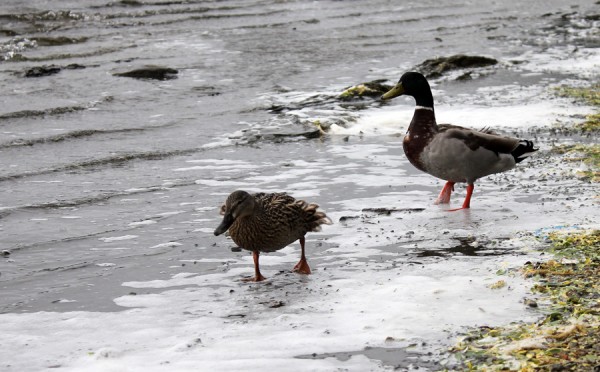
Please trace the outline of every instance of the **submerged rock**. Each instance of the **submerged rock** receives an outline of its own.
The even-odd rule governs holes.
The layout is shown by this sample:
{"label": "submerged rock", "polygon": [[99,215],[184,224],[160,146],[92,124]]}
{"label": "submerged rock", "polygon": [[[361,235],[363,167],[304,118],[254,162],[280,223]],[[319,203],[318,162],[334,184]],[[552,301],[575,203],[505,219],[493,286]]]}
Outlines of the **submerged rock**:
{"label": "submerged rock", "polygon": [[8,37],[12,37],[18,35],[18,33],[12,30],[6,29],[0,29],[0,35],[6,36]]}
{"label": "submerged rock", "polygon": [[62,70],[59,66],[51,65],[49,66],[40,66],[31,68],[25,72],[25,77],[39,77],[48,76],[56,74]]}
{"label": "submerged rock", "polygon": [[178,70],[172,68],[157,66],[147,66],[142,68],[132,70],[127,72],[119,73],[114,73],[113,76],[128,77],[138,79],[168,80],[175,79],[177,74],[178,74]]}
{"label": "submerged rock", "polygon": [[[435,78],[440,76],[449,71],[460,69],[484,67],[494,65],[498,63],[497,59],[480,56],[471,56],[459,54],[448,57],[442,57],[426,60],[415,68],[417,70],[428,78]],[[463,80],[471,78],[469,73],[462,75]]]}
{"label": "submerged rock", "polygon": [[120,1],[112,2],[107,5],[108,6],[116,6],[135,7],[140,7],[144,5],[142,2],[135,0],[122,0]]}
{"label": "submerged rock", "polygon": [[53,75],[58,73],[64,69],[83,69],[87,67],[77,64],[71,64],[66,66],[48,65],[33,67],[27,70],[24,75],[26,77],[41,77]]}
{"label": "submerged rock", "polygon": [[49,37],[43,36],[45,37],[34,37],[30,40],[35,41],[38,46],[60,46],[64,45],[81,43],[87,41],[88,39],[87,37],[83,37],[75,38],[62,36],[58,37]]}

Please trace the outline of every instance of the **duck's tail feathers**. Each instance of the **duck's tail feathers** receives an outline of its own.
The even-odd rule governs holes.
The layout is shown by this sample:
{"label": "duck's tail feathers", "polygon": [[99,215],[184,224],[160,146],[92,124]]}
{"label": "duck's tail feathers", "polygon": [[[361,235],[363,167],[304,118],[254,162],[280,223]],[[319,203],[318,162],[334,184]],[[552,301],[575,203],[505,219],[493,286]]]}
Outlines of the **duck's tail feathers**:
{"label": "duck's tail feathers", "polygon": [[318,211],[319,205],[310,203],[312,204],[307,204],[303,207],[305,219],[308,229],[308,231],[316,232],[321,231],[321,225],[325,224],[329,225],[333,224],[331,220],[323,211]]}
{"label": "duck's tail feathers", "polygon": [[515,148],[511,153],[514,158],[516,163],[520,162],[531,155],[539,149],[535,148],[533,142],[529,140],[520,140]]}

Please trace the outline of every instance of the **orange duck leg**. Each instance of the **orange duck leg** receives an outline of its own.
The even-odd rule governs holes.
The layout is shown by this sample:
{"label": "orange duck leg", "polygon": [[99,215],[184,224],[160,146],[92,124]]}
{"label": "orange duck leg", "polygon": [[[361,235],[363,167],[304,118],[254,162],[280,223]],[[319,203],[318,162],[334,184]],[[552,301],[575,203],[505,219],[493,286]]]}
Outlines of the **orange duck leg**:
{"label": "orange duck leg", "polygon": [[306,259],[305,254],[305,239],[306,238],[302,237],[298,240],[300,241],[301,249],[301,258],[299,262],[294,266],[293,271],[302,274],[307,274],[305,275],[311,274],[311,271]]}
{"label": "orange duck leg", "polygon": [[472,194],[474,189],[474,185],[473,184],[469,184],[467,187],[467,194],[463,203],[462,207],[448,210],[449,211],[456,211],[464,209],[469,209],[470,207],[470,202]]}
{"label": "orange duck leg", "polygon": [[255,270],[255,276],[250,278],[246,278],[242,279],[242,281],[247,282],[257,282],[264,281],[266,278],[260,273],[259,264],[259,251],[253,251],[253,258]]}
{"label": "orange duck leg", "polygon": [[438,197],[434,203],[435,205],[440,204],[448,204],[450,201],[451,194],[454,190],[454,186],[455,182],[449,181],[447,181],[440,193]]}

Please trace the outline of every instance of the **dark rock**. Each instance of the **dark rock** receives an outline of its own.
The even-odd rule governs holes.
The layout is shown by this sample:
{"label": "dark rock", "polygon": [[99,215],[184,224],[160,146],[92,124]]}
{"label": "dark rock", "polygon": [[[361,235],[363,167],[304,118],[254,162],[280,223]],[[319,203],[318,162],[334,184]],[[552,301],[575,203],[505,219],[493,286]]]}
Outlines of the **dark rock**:
{"label": "dark rock", "polygon": [[1,29],[0,31],[0,35],[8,36],[9,37],[15,36],[18,34],[15,31],[6,29]]}
{"label": "dark rock", "polygon": [[61,71],[61,67],[54,65],[50,65],[48,66],[40,66],[31,68],[25,72],[25,77],[39,77],[48,76],[56,74]]}
{"label": "dark rock", "polygon": [[81,43],[87,41],[88,38],[84,37],[78,38],[73,38],[67,37],[61,36],[63,37],[35,37],[30,39],[36,42],[38,46],[58,46],[72,44]]}
{"label": "dark rock", "polygon": [[424,208],[363,208],[360,212],[367,213],[373,213],[383,215],[391,215],[392,213],[399,212],[405,212],[409,213],[416,212],[420,212],[424,211]]}
{"label": "dark rock", "polygon": [[138,79],[168,80],[175,79],[177,74],[178,74],[178,70],[166,67],[154,66],[148,66],[122,73],[113,73],[114,76],[126,77]]}
{"label": "dark rock", "polygon": [[463,74],[456,78],[457,81],[463,81],[472,80],[471,72],[465,72],[467,73]]}
{"label": "dark rock", "polygon": [[198,86],[191,89],[201,95],[207,96],[211,96],[212,97],[221,95],[221,92],[217,91],[215,87],[211,86]]}
{"label": "dark rock", "polygon": [[525,299],[524,302],[525,305],[532,308],[537,308],[538,306],[537,302],[533,300],[529,299]]}
{"label": "dark rock", "polygon": [[64,69],[74,70],[75,69],[84,69],[87,67],[79,64],[73,63],[74,64],[70,64],[64,67]]}
{"label": "dark rock", "polygon": [[144,5],[142,2],[135,0],[123,0],[113,3],[108,4],[111,5],[115,5],[133,7],[140,7]]}
{"label": "dark rock", "polygon": [[245,318],[247,314],[243,314],[239,313],[241,314],[230,314],[225,317],[227,318]]}
{"label": "dark rock", "polygon": [[339,222],[345,222],[352,219],[357,219],[360,217],[358,216],[343,216],[339,218]]}
{"label": "dark rock", "polygon": [[449,71],[460,69],[484,67],[494,65],[498,63],[496,59],[480,56],[456,55],[448,57],[443,57],[427,60],[414,68],[429,78],[435,78],[440,76]]}
{"label": "dark rock", "polygon": [[591,15],[587,15],[583,18],[588,21],[599,21],[600,19],[600,14],[593,14]]}
{"label": "dark rock", "polygon": [[70,64],[66,66],[48,65],[40,66],[31,68],[25,72],[25,77],[40,77],[53,75],[58,73],[64,69],[71,70],[80,69],[84,69],[87,67],[82,65],[74,63],[75,64]]}
{"label": "dark rock", "polygon": [[285,303],[282,301],[273,301],[267,305],[269,306],[267,307],[272,308],[277,308],[285,306]]}
{"label": "dark rock", "polygon": [[271,136],[275,139],[279,138],[300,137],[304,137],[308,139],[320,138],[322,134],[320,130],[318,129],[313,129],[315,130],[303,131],[305,132],[291,133],[279,133],[265,134],[265,138],[269,139],[270,135]]}
{"label": "dark rock", "polygon": [[234,252],[241,252],[242,250],[242,248],[240,247],[231,247],[231,251]]}

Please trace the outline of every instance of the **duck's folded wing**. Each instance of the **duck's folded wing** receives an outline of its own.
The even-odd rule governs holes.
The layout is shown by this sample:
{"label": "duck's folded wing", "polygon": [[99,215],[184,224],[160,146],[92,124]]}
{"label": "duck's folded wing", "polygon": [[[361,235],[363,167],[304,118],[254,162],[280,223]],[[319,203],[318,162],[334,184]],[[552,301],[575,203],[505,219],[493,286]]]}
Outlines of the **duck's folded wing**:
{"label": "duck's folded wing", "polygon": [[445,124],[439,126],[439,134],[448,139],[457,139],[463,142],[470,150],[475,151],[481,147],[497,154],[509,154],[519,145],[519,140],[514,138],[506,137],[487,132],[477,131],[470,129],[452,125]]}

